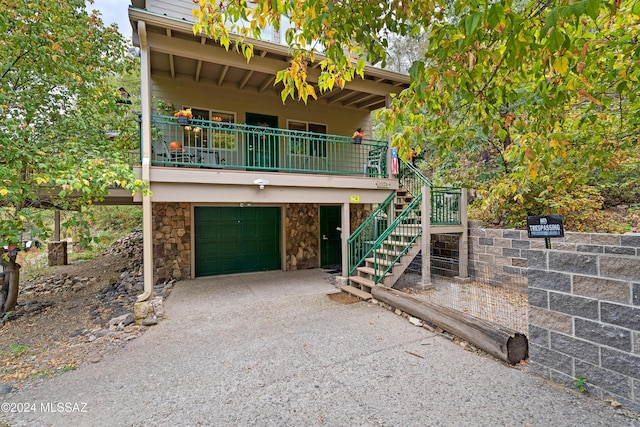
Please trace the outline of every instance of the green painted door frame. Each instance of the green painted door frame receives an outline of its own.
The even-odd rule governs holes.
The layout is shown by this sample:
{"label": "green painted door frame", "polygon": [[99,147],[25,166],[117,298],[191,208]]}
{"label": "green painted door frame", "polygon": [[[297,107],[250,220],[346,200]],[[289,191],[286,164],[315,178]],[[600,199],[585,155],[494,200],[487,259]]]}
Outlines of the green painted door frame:
{"label": "green painted door frame", "polygon": [[320,206],[320,251],[321,267],[330,267],[340,269],[342,257],[341,251],[342,247],[340,227],[341,227],[341,206]]}

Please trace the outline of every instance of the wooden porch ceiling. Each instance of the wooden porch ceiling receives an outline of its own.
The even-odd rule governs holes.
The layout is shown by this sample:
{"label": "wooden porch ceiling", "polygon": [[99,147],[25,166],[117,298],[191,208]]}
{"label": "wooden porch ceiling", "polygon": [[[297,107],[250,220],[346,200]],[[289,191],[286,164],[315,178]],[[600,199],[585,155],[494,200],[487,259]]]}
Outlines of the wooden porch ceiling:
{"label": "wooden porch ceiling", "polygon": [[[178,80],[185,80],[222,87],[233,87],[239,90],[257,93],[272,93],[279,96],[282,88],[280,84],[274,86],[276,73],[289,65],[290,58],[286,46],[265,42],[254,42],[254,57],[247,63],[246,59],[232,47],[227,51],[212,40],[200,35],[193,36],[192,23],[151,13],[137,9],[129,9],[129,15],[134,31],[133,43],[138,45],[137,25],[139,21],[144,21],[147,29],[147,38],[150,49],[151,69],[152,74]],[[387,94],[398,93],[409,85],[409,77],[367,66],[364,79],[357,77],[342,90],[336,89],[321,95],[318,90],[319,102],[349,108],[368,110],[375,110],[385,106]],[[317,62],[308,68],[309,81],[316,83],[320,72],[319,67]]]}

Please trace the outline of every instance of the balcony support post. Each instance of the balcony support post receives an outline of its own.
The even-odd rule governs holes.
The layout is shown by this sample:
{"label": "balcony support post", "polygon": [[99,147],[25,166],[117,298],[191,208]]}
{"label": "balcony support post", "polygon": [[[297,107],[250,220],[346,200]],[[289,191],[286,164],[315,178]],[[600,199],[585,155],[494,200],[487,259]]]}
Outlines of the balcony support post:
{"label": "balcony support post", "polygon": [[150,191],[151,141],[151,127],[150,123],[151,115],[151,68],[149,47],[147,41],[146,25],[144,21],[138,21],[138,31],[140,38],[141,84],[141,105],[142,113],[141,117],[142,143],[142,179],[148,186],[148,192],[143,193],[142,197],[143,215],[143,270],[144,290],[142,294],[138,296],[138,301],[145,301],[149,299],[153,292],[153,278],[154,274],[153,265],[152,205]]}

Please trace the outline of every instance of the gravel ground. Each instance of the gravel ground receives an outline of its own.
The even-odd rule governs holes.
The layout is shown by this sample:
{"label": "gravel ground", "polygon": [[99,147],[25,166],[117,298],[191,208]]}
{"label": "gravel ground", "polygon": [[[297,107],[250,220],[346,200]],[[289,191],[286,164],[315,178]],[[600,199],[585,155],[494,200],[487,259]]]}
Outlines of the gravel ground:
{"label": "gravel ground", "polygon": [[165,305],[165,319],[124,348],[98,362],[55,377],[36,387],[9,394],[0,406],[36,410],[28,413],[0,413],[8,425],[108,426],[309,426],[313,425],[342,426],[640,426],[640,420],[603,402],[535,377],[522,368],[512,368],[492,358],[463,350],[450,340],[413,325],[381,307],[364,302],[343,305],[328,298],[327,293],[337,292],[324,271],[272,272],[179,282]]}

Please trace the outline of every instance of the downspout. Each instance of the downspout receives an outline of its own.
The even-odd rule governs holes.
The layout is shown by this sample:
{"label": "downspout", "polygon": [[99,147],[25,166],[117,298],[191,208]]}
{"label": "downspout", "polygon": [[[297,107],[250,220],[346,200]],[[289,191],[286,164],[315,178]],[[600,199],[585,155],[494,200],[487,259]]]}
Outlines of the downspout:
{"label": "downspout", "polygon": [[141,81],[141,101],[142,113],[141,118],[142,140],[142,179],[148,186],[148,191],[142,194],[143,220],[143,270],[144,292],[138,296],[138,301],[146,301],[153,294],[153,252],[152,229],[152,213],[150,173],[151,158],[151,129],[150,124],[151,112],[150,57],[145,22],[138,20],[138,33],[140,41]]}

